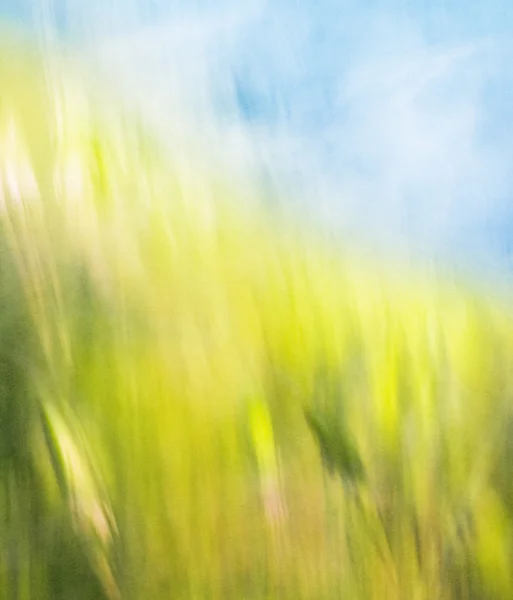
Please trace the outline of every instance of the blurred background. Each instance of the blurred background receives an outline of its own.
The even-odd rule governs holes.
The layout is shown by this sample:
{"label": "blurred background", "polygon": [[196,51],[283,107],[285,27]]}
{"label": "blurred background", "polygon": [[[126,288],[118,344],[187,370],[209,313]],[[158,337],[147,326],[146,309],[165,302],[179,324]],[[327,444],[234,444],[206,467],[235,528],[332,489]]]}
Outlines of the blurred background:
{"label": "blurred background", "polygon": [[0,0],[0,209],[0,600],[510,600],[513,596],[513,315],[511,311],[512,77],[512,3],[441,0],[215,2]]}

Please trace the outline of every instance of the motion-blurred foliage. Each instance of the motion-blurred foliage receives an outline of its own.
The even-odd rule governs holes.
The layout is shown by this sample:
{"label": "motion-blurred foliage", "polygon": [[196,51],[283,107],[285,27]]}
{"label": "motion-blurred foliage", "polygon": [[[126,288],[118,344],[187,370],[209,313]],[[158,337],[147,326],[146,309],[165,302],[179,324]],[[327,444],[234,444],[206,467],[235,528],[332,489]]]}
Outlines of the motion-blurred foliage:
{"label": "motion-blurred foliage", "polygon": [[86,95],[73,69],[39,59],[15,39],[6,37],[0,57],[0,599],[248,599],[508,599],[513,597],[512,556],[513,489],[511,471],[513,321],[510,314],[489,301],[441,282],[381,277],[266,216],[220,175],[179,163],[151,142],[133,118]]}

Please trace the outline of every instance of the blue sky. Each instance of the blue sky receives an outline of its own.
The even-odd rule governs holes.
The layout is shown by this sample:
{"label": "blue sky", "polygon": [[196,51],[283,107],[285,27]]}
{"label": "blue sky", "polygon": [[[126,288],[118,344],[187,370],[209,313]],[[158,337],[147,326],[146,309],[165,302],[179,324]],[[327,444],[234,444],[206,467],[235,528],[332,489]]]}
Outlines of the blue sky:
{"label": "blue sky", "polygon": [[[61,34],[128,91],[161,133],[180,114],[180,123],[201,132],[204,147],[234,169],[264,170],[286,190],[289,205],[337,234],[375,247],[476,266],[483,271],[511,272],[510,245],[513,231],[513,4],[510,0],[322,0],[175,0],[49,0]],[[33,26],[43,0],[12,0],[0,0],[3,13]]]}

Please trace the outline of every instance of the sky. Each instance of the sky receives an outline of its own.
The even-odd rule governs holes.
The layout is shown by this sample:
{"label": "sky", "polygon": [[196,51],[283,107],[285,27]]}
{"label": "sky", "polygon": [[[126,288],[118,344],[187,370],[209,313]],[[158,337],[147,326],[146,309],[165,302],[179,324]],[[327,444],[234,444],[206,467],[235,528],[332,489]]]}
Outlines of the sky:
{"label": "sky", "polygon": [[71,44],[122,89],[141,108],[151,126],[170,141],[177,123],[194,130],[204,149],[232,169],[260,173],[279,187],[281,201],[337,237],[368,245],[380,252],[394,252],[468,266],[482,273],[513,274],[513,42],[513,1],[505,0],[307,0],[0,0],[0,14],[32,28],[36,36],[43,13],[55,27],[56,35]]}

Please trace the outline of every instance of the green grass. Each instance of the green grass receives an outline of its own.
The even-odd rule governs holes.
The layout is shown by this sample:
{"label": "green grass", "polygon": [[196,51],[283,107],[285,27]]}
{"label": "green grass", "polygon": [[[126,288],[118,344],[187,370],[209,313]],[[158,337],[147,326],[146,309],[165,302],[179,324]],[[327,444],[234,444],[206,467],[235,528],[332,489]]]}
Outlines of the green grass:
{"label": "green grass", "polygon": [[419,276],[386,276],[265,215],[243,198],[245,192],[215,172],[186,171],[147,139],[136,122],[93,100],[63,69],[53,86],[45,84],[41,63],[14,40],[0,56],[0,199],[0,600],[203,599],[263,600],[510,599],[513,595],[511,573],[513,493],[511,471],[513,320],[499,303],[453,285]]}

